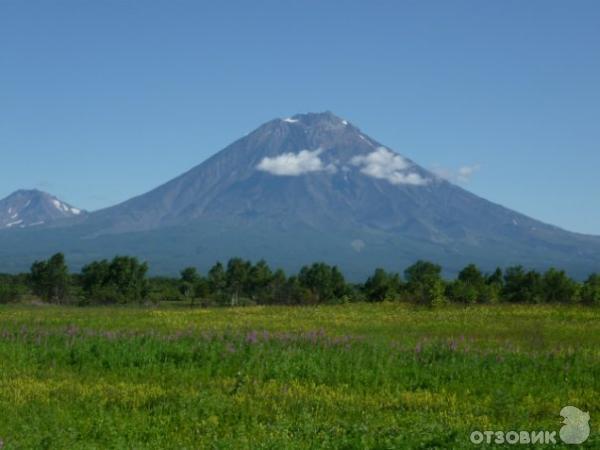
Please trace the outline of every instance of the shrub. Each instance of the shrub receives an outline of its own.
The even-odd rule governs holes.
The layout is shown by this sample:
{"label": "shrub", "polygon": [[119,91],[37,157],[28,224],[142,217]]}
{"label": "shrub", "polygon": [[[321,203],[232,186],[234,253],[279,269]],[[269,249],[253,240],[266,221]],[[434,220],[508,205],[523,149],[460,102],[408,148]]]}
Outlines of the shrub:
{"label": "shrub", "polygon": [[587,304],[600,305],[600,274],[591,274],[588,278],[583,285],[581,292],[581,300]]}
{"label": "shrub", "polygon": [[383,268],[378,268],[371,277],[368,278],[364,285],[364,292],[368,301],[374,302],[378,302],[386,300],[393,300],[397,298],[401,288],[400,275],[386,272]]}
{"label": "shrub", "polygon": [[525,271],[522,266],[514,266],[507,269],[504,276],[504,285],[502,293],[503,298],[510,302],[540,303],[543,302],[543,288],[541,276],[538,272],[532,271]]}
{"label": "shrub", "polygon": [[407,281],[406,288],[407,293],[418,303],[431,306],[444,304],[447,300],[444,295],[445,291],[445,285],[441,275],[441,267],[433,263],[421,260],[411,266],[405,270],[405,276]]}
{"label": "shrub", "polygon": [[551,268],[545,272],[542,278],[542,292],[543,299],[547,302],[574,303],[580,301],[580,285],[566,275],[564,271],[561,271]]}

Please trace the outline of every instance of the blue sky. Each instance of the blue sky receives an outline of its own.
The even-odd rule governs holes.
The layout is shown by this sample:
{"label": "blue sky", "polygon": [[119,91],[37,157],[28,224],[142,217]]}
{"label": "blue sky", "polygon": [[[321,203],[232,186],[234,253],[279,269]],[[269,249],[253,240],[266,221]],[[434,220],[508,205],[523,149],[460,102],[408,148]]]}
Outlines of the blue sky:
{"label": "blue sky", "polygon": [[476,194],[534,217],[575,231],[600,234],[600,7],[599,1],[348,1],[125,1],[32,1],[0,0],[0,198],[19,188],[38,188],[50,192],[75,205],[92,210],[114,204],[142,193],[185,171],[267,120],[301,112],[330,110],[354,123],[366,133],[422,165],[457,178],[460,167],[477,169],[461,184]]}

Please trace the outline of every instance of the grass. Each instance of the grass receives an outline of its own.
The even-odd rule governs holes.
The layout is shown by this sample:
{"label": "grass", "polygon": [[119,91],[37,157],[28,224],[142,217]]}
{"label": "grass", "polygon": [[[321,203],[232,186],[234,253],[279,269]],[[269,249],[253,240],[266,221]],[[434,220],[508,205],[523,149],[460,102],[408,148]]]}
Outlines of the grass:
{"label": "grass", "polygon": [[224,449],[413,448],[472,448],[468,438],[472,430],[559,430],[559,410],[569,404],[590,412],[592,433],[585,445],[589,448],[600,448],[596,422],[600,416],[600,310],[560,306],[494,306],[430,310],[399,304],[305,307],[256,307],[229,309],[191,309],[183,307],[139,308],[91,308],[0,306],[0,437],[5,448],[28,449],[220,448]]}

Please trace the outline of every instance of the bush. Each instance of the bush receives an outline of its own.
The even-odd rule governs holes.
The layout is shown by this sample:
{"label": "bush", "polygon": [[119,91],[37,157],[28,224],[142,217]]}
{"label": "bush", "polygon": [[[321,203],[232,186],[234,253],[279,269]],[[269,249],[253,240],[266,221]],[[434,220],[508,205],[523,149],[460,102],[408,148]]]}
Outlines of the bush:
{"label": "bush", "polygon": [[86,265],[82,270],[81,279],[82,288],[87,298],[93,303],[122,303],[137,302],[142,303],[148,295],[149,287],[146,275],[148,268],[147,263],[140,263],[137,258],[117,256],[111,262],[103,260]]}
{"label": "bush", "polygon": [[581,299],[584,303],[594,305],[600,305],[600,274],[591,274],[585,282],[582,288],[581,293]]}
{"label": "bush", "polygon": [[470,264],[460,272],[457,279],[449,284],[447,290],[447,295],[451,301],[469,304],[478,303],[494,303],[499,301],[502,287],[502,273],[499,268],[491,275],[484,275],[474,264]]}
{"label": "bush", "polygon": [[407,282],[406,287],[406,291],[412,298],[417,303],[430,306],[441,305],[447,302],[445,295],[445,285],[441,275],[441,266],[425,261],[419,261],[405,270],[405,275]]}
{"label": "bush", "polygon": [[504,287],[502,293],[503,299],[510,302],[543,303],[543,288],[541,276],[538,272],[532,271],[525,271],[522,266],[514,266],[507,269],[504,276]]}
{"label": "bush", "polygon": [[11,283],[12,284],[6,284],[2,283],[4,284],[0,284],[0,304],[4,304],[11,303],[19,301],[26,292],[26,288],[23,286]]}
{"label": "bush", "polygon": [[461,303],[472,304],[479,302],[480,298],[480,290],[477,286],[460,280],[456,280],[448,285],[447,294],[448,298],[452,301]]}
{"label": "bush", "polygon": [[393,300],[397,298],[401,288],[400,275],[386,272],[383,268],[378,268],[371,277],[368,278],[364,285],[364,291],[367,301],[375,302],[379,302],[387,300]]}
{"label": "bush", "polygon": [[493,282],[487,284],[483,286],[480,295],[480,303],[498,303],[501,299],[502,283]]}
{"label": "bush", "polygon": [[542,294],[544,301],[549,302],[574,303],[580,301],[580,286],[576,282],[566,275],[564,271],[560,271],[552,268],[545,272],[542,278]]}
{"label": "bush", "polygon": [[324,263],[315,263],[310,266],[303,266],[297,278],[300,286],[308,292],[309,303],[328,303],[336,300],[347,294],[348,289],[343,275],[336,266],[330,266]]}

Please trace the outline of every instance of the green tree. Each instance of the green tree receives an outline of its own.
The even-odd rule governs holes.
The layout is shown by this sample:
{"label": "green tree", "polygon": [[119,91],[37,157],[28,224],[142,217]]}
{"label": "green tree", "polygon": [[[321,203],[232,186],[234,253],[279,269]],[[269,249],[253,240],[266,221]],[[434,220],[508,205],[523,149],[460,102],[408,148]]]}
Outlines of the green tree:
{"label": "green tree", "polygon": [[26,294],[27,290],[26,284],[22,278],[22,276],[14,275],[0,274],[0,304],[15,302],[21,299],[22,296]]}
{"label": "green tree", "polygon": [[510,302],[540,303],[543,302],[543,293],[541,275],[537,272],[532,270],[526,271],[521,265],[507,268],[504,275],[504,286],[502,292],[503,298]]}
{"label": "green tree", "polygon": [[481,296],[481,303],[495,303],[501,300],[501,293],[504,285],[503,272],[501,268],[497,267],[494,272],[485,276],[485,285],[482,291]]}
{"label": "green tree", "polygon": [[447,285],[446,293],[447,297],[453,302],[472,304],[479,302],[483,289],[484,285],[474,284],[457,279]]}
{"label": "green tree", "polygon": [[91,263],[82,268],[81,281],[84,292],[93,302],[110,303],[118,303],[141,302],[148,296],[149,286],[146,276],[148,269],[148,264],[139,262],[136,257],[117,256],[110,262],[104,260]]}
{"label": "green tree", "polygon": [[475,264],[470,264],[461,270],[458,276],[458,280],[470,284],[474,286],[478,286],[485,283],[485,277]]}
{"label": "green tree", "polygon": [[46,301],[51,302],[61,303],[67,298],[70,279],[67,265],[66,264],[64,254],[58,252],[49,259],[45,261],[37,261],[32,265],[30,273],[30,280],[34,293]]}
{"label": "green tree", "polygon": [[377,268],[372,276],[368,278],[364,285],[363,289],[368,301],[377,302],[394,299],[398,296],[401,286],[400,275],[393,273],[389,273],[381,268]]}
{"label": "green tree", "polygon": [[210,296],[210,288],[209,283],[207,278],[200,275],[194,287],[195,297],[205,300]]}
{"label": "green tree", "polygon": [[155,276],[148,279],[148,299],[157,305],[161,301],[178,301],[182,299],[182,295],[180,291],[180,280],[171,277],[161,276]]}
{"label": "green tree", "polygon": [[549,270],[545,272],[542,278],[542,294],[544,301],[549,302],[574,303],[580,301],[580,286],[574,280],[567,276],[565,272],[551,267]]}
{"label": "green tree", "polygon": [[199,284],[200,277],[196,268],[194,267],[187,267],[180,272],[179,289],[181,293],[185,298],[190,300],[190,305],[192,308],[196,295],[196,289],[198,282]]}
{"label": "green tree", "polygon": [[249,294],[253,300],[258,301],[262,303],[266,303],[266,297],[270,294],[271,283],[273,279],[273,273],[271,269],[264,260],[261,260],[251,267],[248,279],[248,286]]}
{"label": "green tree", "polygon": [[248,285],[251,267],[251,263],[240,258],[231,258],[227,264],[226,277],[227,288],[231,301],[231,306],[235,306],[239,304],[240,296],[246,294]]}
{"label": "green tree", "polygon": [[486,278],[486,283],[489,285],[496,285],[500,287],[500,289],[503,285],[503,273],[501,268],[497,267],[493,273],[489,274]]}
{"label": "green tree", "polygon": [[285,273],[282,269],[277,269],[271,277],[265,297],[261,299],[264,303],[273,304],[285,304],[290,303],[288,296],[288,280]]}
{"label": "green tree", "polygon": [[287,304],[295,305],[304,304],[308,303],[314,296],[310,290],[301,284],[298,276],[291,276],[286,281],[282,291],[281,297],[282,303]]}
{"label": "green tree", "polygon": [[211,268],[208,273],[208,286],[210,293],[211,297],[219,303],[223,303],[226,296],[226,291],[227,283],[225,270],[223,264],[220,262],[216,262]]}
{"label": "green tree", "polygon": [[445,288],[444,281],[441,276],[441,266],[429,262],[420,260],[405,270],[406,288],[409,295],[418,303],[433,306],[442,304],[446,302],[446,298],[444,294]]}
{"label": "green tree", "polygon": [[304,288],[309,296],[308,301],[312,303],[322,303],[335,301],[343,297],[348,289],[344,278],[342,274],[336,266],[330,266],[324,263],[315,263],[310,266],[303,266],[298,275],[298,281],[301,287]]}
{"label": "green tree", "polygon": [[600,274],[591,274],[587,279],[583,285],[582,290],[581,297],[583,302],[587,304],[596,305],[600,305]]}
{"label": "green tree", "polygon": [[468,264],[459,274],[456,280],[449,284],[446,292],[451,301],[470,304],[475,303],[495,302],[494,296],[496,298],[498,289],[487,283],[490,278],[485,276],[474,264]]}
{"label": "green tree", "polygon": [[94,261],[83,267],[81,273],[80,282],[84,291],[91,296],[95,290],[107,283],[109,279],[110,269],[110,263],[106,260],[102,260],[100,261]]}

